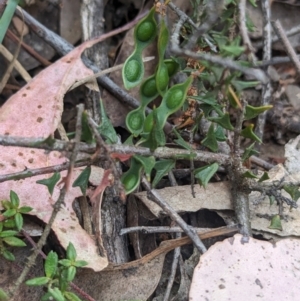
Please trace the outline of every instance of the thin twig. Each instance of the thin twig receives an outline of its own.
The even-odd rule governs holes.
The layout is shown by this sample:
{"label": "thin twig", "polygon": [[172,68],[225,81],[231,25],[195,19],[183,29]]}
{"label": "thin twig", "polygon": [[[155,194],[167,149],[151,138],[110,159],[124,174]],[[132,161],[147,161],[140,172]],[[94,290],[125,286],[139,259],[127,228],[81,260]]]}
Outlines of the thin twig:
{"label": "thin twig", "polygon": [[241,35],[242,36],[244,45],[247,47],[247,51],[245,52],[250,52],[250,61],[254,63],[258,60],[257,59],[254,53],[254,49],[251,42],[248,32],[246,24],[246,0],[240,0],[239,3],[238,7],[239,9],[239,27]]}
{"label": "thin twig", "polygon": [[[287,37],[288,37],[298,34],[300,31],[300,26],[298,25],[290,29],[285,32]],[[262,47],[263,47],[263,42],[259,41],[260,42],[255,42],[253,43],[254,47],[258,49]],[[271,39],[271,43],[274,43],[279,41],[281,39],[277,36],[273,36],[272,41]]]}
{"label": "thin twig", "polygon": [[[46,174],[63,171],[63,170],[67,170],[69,168],[70,164],[69,162],[64,162],[64,163],[56,165],[41,168],[31,169],[27,169],[24,171],[12,173],[10,174],[0,175],[0,183],[7,181],[24,179],[29,177],[33,177],[33,176]],[[79,161],[74,163],[74,167],[80,167],[88,165],[92,162],[91,161],[90,159],[86,159],[88,160]]]}
{"label": "thin twig", "polygon": [[144,186],[148,193],[148,195],[151,199],[153,201],[158,205],[176,222],[184,231],[190,238],[193,242],[199,251],[202,253],[206,252],[206,248],[201,240],[198,236],[195,230],[190,228],[186,223],[172,207],[166,202],[162,199],[157,190],[153,189],[151,189],[151,187],[149,183],[146,179],[147,178],[143,177],[142,182]]}
{"label": "thin twig", "polygon": [[300,63],[299,61],[296,53],[289,41],[279,20],[274,21],[276,22],[272,22],[272,23],[274,30],[278,36],[279,36],[288,55],[295,66],[297,74],[300,75]]}
{"label": "thin twig", "polygon": [[[110,153],[125,154],[135,154],[147,156],[154,156],[158,158],[170,158],[179,160],[181,159],[190,158],[191,152],[190,150],[162,147],[157,148],[153,153],[149,148],[125,145],[113,144],[106,146]],[[74,146],[74,142],[67,142],[53,139],[49,140],[41,138],[26,138],[0,135],[0,145],[7,146],[27,147],[48,150],[53,150],[70,152]],[[220,165],[228,165],[230,158],[228,155],[196,150],[191,151],[195,156],[192,160],[209,163],[217,162]],[[79,151],[89,153],[94,153],[96,149],[96,144],[88,145],[84,143],[78,143],[78,147]]]}
{"label": "thin twig", "polygon": [[[262,3],[262,8],[264,20],[263,31],[263,61],[270,61],[272,53],[271,44],[272,33],[271,30],[271,13],[269,0],[264,0],[260,3]],[[271,100],[272,94],[272,88],[271,81],[267,83],[263,84],[262,95],[260,103],[261,106],[265,106],[269,104]],[[263,136],[266,119],[267,114],[268,113],[264,112],[258,116],[256,125],[255,130],[255,134],[263,141]],[[259,145],[257,143],[256,148],[259,149]]]}
{"label": "thin twig", "polygon": [[[181,252],[181,247],[178,247],[174,249],[174,251],[173,260],[171,268],[171,272],[168,279],[168,282],[164,296],[164,297],[163,301],[168,301],[170,296],[171,291],[174,281],[178,264]],[[181,233],[176,233],[176,235],[175,239],[179,238],[181,237]]]}
{"label": "thin twig", "polygon": [[246,75],[250,76],[264,83],[268,82],[268,78],[265,73],[261,70],[253,68],[248,68],[244,67],[233,60],[229,58],[225,58],[207,53],[196,53],[187,49],[181,49],[175,45],[172,44],[172,49],[171,49],[174,54],[181,55],[199,60],[207,61],[224,67],[233,70],[239,71]]}
{"label": "thin twig", "polygon": [[[120,64],[106,69],[102,71],[96,73],[90,76],[88,76],[79,81],[74,83],[69,89],[69,91],[70,91],[74,89],[79,86],[80,86],[96,78],[118,70],[122,69],[122,68],[124,64]],[[148,62],[154,59],[156,57],[152,56],[150,57],[146,57],[141,60],[144,62]]]}
{"label": "thin twig", "polygon": [[[180,227],[172,226],[174,227],[162,226],[156,226],[158,227],[152,226],[154,227],[148,226],[135,226],[137,227],[132,227],[121,229],[120,233],[118,234],[123,235],[127,234],[140,231],[146,234],[151,233],[169,233],[184,232],[184,230]],[[194,226],[194,228],[198,234],[211,230],[208,228],[195,228]]]}

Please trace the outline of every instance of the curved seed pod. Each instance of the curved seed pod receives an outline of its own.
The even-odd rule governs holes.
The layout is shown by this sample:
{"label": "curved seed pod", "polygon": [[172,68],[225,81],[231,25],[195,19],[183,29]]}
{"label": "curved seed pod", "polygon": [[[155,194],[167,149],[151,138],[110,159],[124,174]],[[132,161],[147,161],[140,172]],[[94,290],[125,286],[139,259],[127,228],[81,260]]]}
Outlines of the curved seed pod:
{"label": "curved seed pod", "polygon": [[130,89],[136,86],[142,81],[144,74],[144,65],[142,59],[141,53],[136,49],[136,50],[131,56],[127,58],[126,62],[124,64],[122,71],[123,82],[126,89]]}
{"label": "curved seed pod", "polygon": [[164,19],[161,23],[158,40],[158,55],[159,59],[158,66],[156,73],[156,83],[159,94],[163,96],[168,86],[169,78],[168,69],[165,63],[164,62],[164,57],[166,49],[168,44],[169,38],[169,32],[164,21]]}
{"label": "curved seed pod", "polygon": [[126,124],[127,128],[135,137],[139,135],[142,132],[144,124],[145,118],[144,107],[140,106],[140,107],[128,113],[127,117],[126,118]]}
{"label": "curved seed pod", "polygon": [[125,190],[125,193],[128,194],[135,190],[138,186],[140,182],[140,177],[143,165],[133,157],[132,156],[129,170],[122,175],[121,180]]}
{"label": "curved seed pod", "polygon": [[169,77],[171,77],[175,75],[179,69],[180,66],[178,62],[177,62],[173,59],[166,59],[168,60],[164,60],[165,65],[167,66],[168,72]]}
{"label": "curved seed pod", "polygon": [[151,75],[153,76],[148,77],[142,84],[140,88],[140,94],[141,102],[141,106],[145,107],[159,95],[156,85],[155,75]]}
{"label": "curved seed pod", "polygon": [[193,76],[191,76],[183,83],[175,85],[168,90],[164,96],[161,105],[157,108],[158,124],[159,126],[163,127],[169,115],[170,115],[179,110],[182,106],[183,105],[186,98],[187,92],[193,80]]}
{"label": "curved seed pod", "polygon": [[155,38],[157,34],[157,23],[154,17],[155,13],[155,9],[154,7],[149,11],[148,15],[139,21],[135,28],[134,35],[135,42],[139,45],[139,47],[143,49],[147,47]]}
{"label": "curved seed pod", "polygon": [[125,88],[128,89],[132,88],[140,84],[143,78],[144,74],[144,64],[142,60],[142,52],[155,38],[157,34],[157,25],[156,21],[154,17],[155,10],[154,8],[150,10],[148,15],[144,18],[136,25],[134,33],[135,49],[133,53],[127,59],[124,64],[122,71],[122,76]]}

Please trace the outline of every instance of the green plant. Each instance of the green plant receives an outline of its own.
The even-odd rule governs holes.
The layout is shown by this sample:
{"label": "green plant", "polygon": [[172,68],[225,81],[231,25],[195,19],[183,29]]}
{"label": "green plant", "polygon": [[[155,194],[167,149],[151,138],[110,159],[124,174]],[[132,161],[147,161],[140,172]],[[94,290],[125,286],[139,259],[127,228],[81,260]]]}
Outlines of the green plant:
{"label": "green plant", "polygon": [[20,203],[18,195],[14,191],[10,191],[10,201],[4,200],[3,199],[2,204],[4,211],[0,215],[0,254],[5,258],[10,261],[14,261],[15,259],[14,255],[7,249],[6,245],[14,247],[22,247],[26,245],[20,238],[16,237],[23,226],[23,215],[29,212],[33,209],[27,206],[19,207]]}
{"label": "green plant", "polygon": [[41,277],[34,278],[27,281],[26,280],[26,284],[32,286],[46,286],[47,292],[42,298],[43,301],[50,300],[64,301],[67,300],[73,301],[77,301],[81,300],[77,295],[69,291],[69,285],[71,281],[75,278],[77,268],[87,265],[87,262],[80,260],[76,261],[77,254],[75,249],[72,243],[69,243],[66,253],[66,259],[58,260],[58,256],[55,252],[51,251],[47,256],[44,266],[45,276]]}
{"label": "green plant", "polygon": [[[222,78],[224,71],[224,67],[217,67],[206,62],[203,63],[204,72],[199,73],[197,69],[187,68],[184,70],[192,75],[185,82],[169,87],[170,78],[178,71],[180,66],[176,59],[168,60],[164,58],[166,49],[170,38],[168,29],[165,24],[163,18],[158,27],[152,26],[151,34],[148,35],[147,41],[150,42],[158,34],[157,48],[159,58],[155,73],[144,81],[140,87],[139,93],[141,102],[140,107],[132,111],[127,115],[126,122],[127,127],[134,137],[141,137],[136,144],[147,147],[153,150],[160,146],[164,146],[166,142],[166,138],[163,130],[169,116],[179,110],[184,106],[187,94],[195,77],[197,77],[196,82],[202,81],[202,91],[200,90],[199,96],[192,97],[199,103],[199,108],[203,111],[204,117],[212,123],[208,132],[202,141],[202,145],[215,152],[218,150],[218,141],[222,141],[227,140],[223,130],[228,130],[233,131],[234,127],[231,123],[229,114],[223,110],[226,109],[226,104],[217,102],[219,90],[225,91],[225,98],[235,107],[241,106],[238,94],[244,89],[256,85],[258,82],[245,82],[238,80],[241,74],[236,72],[227,78]],[[133,53],[126,61],[123,68],[123,80],[126,88],[130,88],[137,85],[141,82],[144,68],[142,61],[139,65],[139,70],[134,73],[140,75],[133,85],[128,84],[128,77],[129,63],[136,57],[136,53],[142,53],[136,49],[145,48],[149,44],[141,44],[137,37],[137,33],[141,25],[154,19],[154,9],[136,26],[135,33],[135,41],[136,45]],[[133,157],[131,160],[130,169],[123,175],[122,180],[126,193],[130,193],[139,186],[143,164]],[[223,34],[214,32],[213,37],[220,50],[221,55],[235,57],[239,56],[244,50],[240,45],[240,39],[238,38],[231,42],[225,38]],[[196,171],[197,177],[200,183],[206,185],[208,181],[217,169],[215,165],[210,165]],[[255,108],[248,105],[245,114],[246,118],[253,118],[270,107],[265,107]],[[160,95],[162,98],[159,108],[154,107],[152,112],[146,117],[144,108]],[[240,134],[257,140],[251,125]],[[160,177],[155,177],[155,185],[164,174],[159,173]],[[216,112],[217,116],[212,116],[211,112]],[[206,180],[203,179],[203,175],[207,175]]]}

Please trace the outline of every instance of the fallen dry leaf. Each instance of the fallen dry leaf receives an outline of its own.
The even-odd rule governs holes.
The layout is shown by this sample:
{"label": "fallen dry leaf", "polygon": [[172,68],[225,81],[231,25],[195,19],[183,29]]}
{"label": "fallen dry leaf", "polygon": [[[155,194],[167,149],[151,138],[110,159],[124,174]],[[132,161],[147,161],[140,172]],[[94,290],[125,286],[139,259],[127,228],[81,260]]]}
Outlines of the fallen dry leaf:
{"label": "fallen dry leaf", "polygon": [[[53,134],[60,122],[63,108],[63,98],[68,89],[76,82],[94,73],[84,66],[80,58],[83,51],[94,44],[97,39],[84,43],[56,62],[41,72],[25,86],[11,97],[0,109],[0,135],[27,137],[47,137]],[[82,194],[78,188],[71,188],[66,195],[65,204],[61,209],[52,227],[59,241],[65,249],[71,240],[77,251],[78,259],[87,261],[92,269],[99,271],[108,265],[107,258],[100,257],[94,241],[81,227],[71,205],[74,199]],[[48,176],[42,175],[17,181],[8,181],[0,184],[0,199],[9,199],[9,190],[14,190],[18,195],[22,206],[30,206],[34,209],[30,214],[35,215],[47,224],[53,208],[52,207],[59,195],[60,189],[57,185],[51,198],[46,187],[35,182]],[[3,175],[24,170],[28,168],[39,168],[63,163],[69,159],[57,152],[46,153],[42,150],[14,147],[6,147],[0,146],[0,174]],[[73,181],[78,176],[80,169],[74,172]],[[64,177],[66,173],[62,172],[60,176]]]}
{"label": "fallen dry leaf", "polygon": [[300,266],[298,258],[298,251],[300,247],[300,241],[296,239],[285,239],[278,242],[274,245],[268,242],[250,238],[249,243],[241,244],[241,234],[236,234],[234,237],[226,239],[222,242],[219,242],[214,245],[204,254],[200,258],[199,264],[195,267],[189,298],[190,301],[208,300],[213,301],[226,300],[237,301],[242,300],[246,301],[265,300],[279,301],[284,300],[294,301],[299,300],[300,288],[296,283],[300,280]]}

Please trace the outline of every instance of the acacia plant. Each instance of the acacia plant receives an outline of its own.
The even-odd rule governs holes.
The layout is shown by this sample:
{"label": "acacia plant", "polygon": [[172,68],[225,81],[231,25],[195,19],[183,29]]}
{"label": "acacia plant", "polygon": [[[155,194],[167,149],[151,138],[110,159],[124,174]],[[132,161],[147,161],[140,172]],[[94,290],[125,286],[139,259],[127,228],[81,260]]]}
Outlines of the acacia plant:
{"label": "acacia plant", "polygon": [[[253,184],[253,178],[257,178],[246,165],[247,160],[253,155],[257,154],[256,146],[262,142],[261,137],[255,133],[253,119],[273,106],[266,104],[256,107],[248,104],[243,94],[243,90],[255,87],[261,82],[257,80],[245,80],[244,74],[252,74],[252,78],[263,79],[252,71],[251,64],[245,54],[247,49],[242,43],[241,36],[236,34],[237,5],[236,1],[225,1],[227,9],[223,10],[224,1],[220,1],[219,5],[222,9],[220,14],[221,30],[213,30],[213,24],[209,24],[211,29],[202,36],[192,35],[193,39],[185,40],[186,33],[191,31],[192,21],[183,23],[189,19],[186,15],[179,20],[172,35],[169,30],[165,20],[166,3],[152,8],[146,17],[137,24],[134,31],[135,48],[124,64],[122,74],[125,88],[130,89],[139,85],[140,106],[128,113],[126,120],[127,128],[132,135],[127,142],[137,146],[149,147],[154,152],[159,147],[164,147],[167,141],[172,142],[190,151],[186,158],[192,160],[196,156],[192,143],[200,136],[200,147],[213,153],[220,152],[230,155],[224,165],[228,172],[229,179],[234,183],[232,193],[238,222],[241,226],[241,233],[246,237],[251,236],[251,228],[249,220],[249,201],[248,196],[252,189],[261,190],[260,184]],[[135,155],[131,157],[130,168],[123,175],[121,179],[127,194],[132,192],[139,186],[143,171],[150,180],[152,169],[157,170],[152,183],[153,188],[164,175],[173,169],[177,159],[183,159],[182,155],[168,159],[157,159],[153,156],[143,156]],[[166,134],[166,126],[168,122],[168,117],[175,112],[189,110],[193,104],[196,109],[189,130],[190,136],[186,140],[181,129],[174,126],[172,133]],[[208,159],[204,159],[208,164],[200,168],[193,170],[193,175],[204,188],[219,168],[220,160],[215,160],[213,155]],[[142,52],[147,46],[156,41],[157,45],[158,62],[153,75],[144,80],[144,64],[142,58]],[[153,106],[151,113],[146,116],[146,107],[157,98],[161,99],[159,107]],[[240,143],[241,137],[252,140],[252,144],[241,152]],[[187,74],[186,80],[177,83],[173,76],[179,73]],[[200,55],[199,59],[192,59],[189,55],[196,56],[189,49],[192,45],[194,37],[195,42],[193,46]],[[169,46],[170,51],[179,55],[167,58],[166,51]],[[265,172],[257,181],[260,183],[269,178]],[[223,60],[214,59],[209,52],[216,52]],[[234,68],[227,66],[227,62],[235,62]],[[248,30],[251,30],[251,20],[247,20]],[[155,17],[155,13],[160,14],[159,18]],[[233,112],[235,119],[228,112]],[[266,194],[271,194],[269,189]]]}

